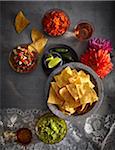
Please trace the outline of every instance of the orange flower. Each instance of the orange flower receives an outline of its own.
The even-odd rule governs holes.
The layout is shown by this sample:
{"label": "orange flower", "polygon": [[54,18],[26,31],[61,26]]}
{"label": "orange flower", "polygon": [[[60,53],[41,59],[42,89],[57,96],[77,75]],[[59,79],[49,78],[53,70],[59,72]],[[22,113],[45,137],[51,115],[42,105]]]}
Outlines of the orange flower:
{"label": "orange flower", "polygon": [[108,51],[103,51],[105,50],[99,49],[98,51],[94,49],[90,49],[87,51],[81,56],[81,62],[92,68],[97,74],[100,78],[104,78],[105,76],[111,72],[113,65],[111,61],[110,54],[109,55]]}

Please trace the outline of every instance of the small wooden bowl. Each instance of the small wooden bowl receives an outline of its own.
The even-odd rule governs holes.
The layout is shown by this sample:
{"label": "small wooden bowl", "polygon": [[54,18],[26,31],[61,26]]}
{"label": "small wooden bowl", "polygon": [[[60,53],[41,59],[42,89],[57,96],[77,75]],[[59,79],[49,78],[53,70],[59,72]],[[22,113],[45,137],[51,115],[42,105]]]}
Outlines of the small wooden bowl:
{"label": "small wooden bowl", "polygon": [[[15,72],[19,73],[28,73],[34,71],[36,69],[38,62],[38,53],[35,49],[35,51],[37,55],[36,55],[34,64],[31,66],[29,70],[24,71],[20,72],[21,71],[18,72],[16,67],[15,69],[15,66],[13,64],[15,63],[13,59],[14,56],[13,55],[12,50],[9,55],[9,60],[8,60],[11,67]],[[28,46],[28,44],[19,45],[23,48],[27,48]]]}

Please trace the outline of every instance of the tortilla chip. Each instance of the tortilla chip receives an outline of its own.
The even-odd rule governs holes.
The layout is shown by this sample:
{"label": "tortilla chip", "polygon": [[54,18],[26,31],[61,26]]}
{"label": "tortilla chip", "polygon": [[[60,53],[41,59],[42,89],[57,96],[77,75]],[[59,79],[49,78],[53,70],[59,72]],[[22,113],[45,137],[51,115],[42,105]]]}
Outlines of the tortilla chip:
{"label": "tortilla chip", "polygon": [[77,110],[77,114],[82,114],[86,112],[87,112],[88,109],[90,105],[89,104],[80,105],[82,106],[82,107],[77,108],[76,112]]}
{"label": "tortilla chip", "polygon": [[63,80],[65,83],[69,83],[69,80],[68,80],[71,76],[72,78],[73,73],[72,75],[72,71],[70,67],[69,66],[67,67],[61,72],[61,76]]}
{"label": "tortilla chip", "polygon": [[60,100],[57,96],[55,92],[51,86],[50,88],[48,100],[47,102],[51,104],[57,104],[62,105],[63,103],[64,102]]}
{"label": "tortilla chip", "polygon": [[87,104],[87,103],[83,104],[82,103],[82,107],[80,111],[81,112],[84,110]]}
{"label": "tortilla chip", "polygon": [[94,85],[90,80],[90,76],[83,71],[82,70],[78,72],[78,74],[82,83],[89,83],[90,87],[92,88],[96,87]]}
{"label": "tortilla chip", "polygon": [[90,77],[91,76],[87,74],[87,78],[89,79],[88,82],[90,87],[93,88],[96,86],[91,82]]}
{"label": "tortilla chip", "polygon": [[84,77],[82,77],[84,76],[80,77],[81,82],[84,83],[88,83],[91,88],[92,88],[96,87],[94,85],[90,80],[90,76],[88,75]]}
{"label": "tortilla chip", "polygon": [[66,87],[62,87],[64,88],[61,88],[59,92],[61,96],[62,96],[65,101],[63,106],[67,106],[71,108],[75,108],[79,106],[80,106],[80,104],[79,100],[77,101],[75,101],[69,92]]}
{"label": "tortilla chip", "polygon": [[69,106],[65,105],[62,106],[58,105],[59,110],[63,112],[64,114],[69,115],[73,114],[77,111],[76,110],[75,108],[70,108]]}
{"label": "tortilla chip", "polygon": [[65,110],[65,113],[70,114],[68,115],[74,114],[76,110],[73,108],[71,108],[67,106],[63,106],[63,110]]}
{"label": "tortilla chip", "polygon": [[61,73],[61,74],[54,76],[54,78],[58,86],[61,88],[67,85],[68,83],[69,85],[69,78],[72,77],[72,71],[70,67],[66,67]]}
{"label": "tortilla chip", "polygon": [[60,88],[58,86],[56,82],[51,82],[51,85],[53,89],[60,100],[61,99],[64,103],[64,101],[60,94],[59,93]]}
{"label": "tortilla chip", "polygon": [[65,86],[67,87],[67,89],[71,95],[75,100],[78,100],[79,96],[78,98],[78,94],[77,89],[75,84],[69,84]]}
{"label": "tortilla chip", "polygon": [[68,81],[65,82],[62,76],[60,75],[62,74],[54,76],[54,78],[59,88],[61,88],[67,85],[65,84],[68,84]]}
{"label": "tortilla chip", "polygon": [[72,71],[70,67],[69,66],[67,67],[66,68],[62,70],[61,74],[64,75],[66,75],[67,78],[71,76],[72,76]]}
{"label": "tortilla chip", "polygon": [[92,104],[92,103],[96,102],[98,99],[97,95],[95,91],[96,90],[89,88],[91,89],[88,89],[85,93],[80,99],[81,104],[83,105],[89,103],[90,103],[91,106]]}
{"label": "tortilla chip", "polygon": [[59,92],[60,88],[58,87],[56,82],[51,82],[51,86],[57,95],[59,94]]}
{"label": "tortilla chip", "polygon": [[30,22],[24,15],[22,11],[19,11],[15,19],[15,28],[18,33],[22,32],[30,23]]}
{"label": "tortilla chip", "polygon": [[67,106],[66,105],[64,109],[68,112],[69,112],[70,115],[75,113],[76,110],[73,108],[71,108]]}
{"label": "tortilla chip", "polygon": [[46,38],[42,38],[30,44],[30,46],[31,46],[38,51],[39,54],[42,53],[42,52],[44,48],[47,43],[48,39]]}
{"label": "tortilla chip", "polygon": [[86,77],[87,76],[85,72],[82,70],[81,69],[78,73],[79,76]]}
{"label": "tortilla chip", "polygon": [[77,76],[72,76],[74,77],[69,78],[69,83],[74,84],[82,84],[79,76],[75,77]]}
{"label": "tortilla chip", "polygon": [[73,77],[74,76],[78,76],[78,73],[76,69],[73,69],[72,72]]}
{"label": "tortilla chip", "polygon": [[58,105],[59,110],[65,114],[66,115],[70,115],[74,113],[75,113],[75,109],[73,108],[69,109],[69,110],[66,108],[62,106],[60,106]]}
{"label": "tortilla chip", "polygon": [[74,75],[70,78],[69,79],[69,83],[73,83],[78,84],[88,83],[91,88],[92,88],[96,87],[94,85],[90,80],[90,76],[86,74],[85,73],[84,71],[80,71],[76,74],[75,72]]}
{"label": "tortilla chip", "polygon": [[62,96],[65,101],[70,102],[72,102],[70,103],[74,102],[74,99],[73,98],[68,91],[66,87],[64,87],[59,90],[59,94]]}
{"label": "tortilla chip", "polygon": [[82,91],[83,87],[82,83],[81,85],[76,84],[76,87],[79,99],[83,96],[84,92]]}
{"label": "tortilla chip", "polygon": [[28,51],[31,52],[36,51],[36,49],[30,45],[28,45]]}
{"label": "tortilla chip", "polygon": [[39,31],[35,28],[33,28],[31,32],[31,37],[33,42],[35,42],[40,39],[44,37],[44,35]]}

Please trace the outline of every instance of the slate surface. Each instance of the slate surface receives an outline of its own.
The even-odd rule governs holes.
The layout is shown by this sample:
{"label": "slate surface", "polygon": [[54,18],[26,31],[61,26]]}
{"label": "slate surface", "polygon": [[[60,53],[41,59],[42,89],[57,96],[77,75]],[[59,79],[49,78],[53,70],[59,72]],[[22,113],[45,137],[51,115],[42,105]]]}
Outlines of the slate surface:
{"label": "slate surface", "polygon": [[[83,20],[87,20],[93,23],[95,30],[93,37],[102,37],[110,39],[112,42],[114,48],[115,46],[115,21],[114,17],[115,13],[115,2],[79,2],[75,1],[67,2],[61,2],[56,2],[1,2],[1,16],[0,20],[1,32],[1,50],[0,48],[1,54],[1,108],[10,108],[15,107],[23,109],[38,108],[47,109],[45,101],[44,92],[44,88],[47,80],[47,76],[43,72],[41,64],[38,65],[37,69],[33,72],[29,74],[24,75],[16,73],[11,69],[8,63],[8,56],[10,51],[16,46],[20,44],[27,43],[31,42],[30,36],[30,32],[33,26],[42,31],[41,19],[46,11],[52,8],[59,8],[65,10],[69,16],[71,20],[71,25],[68,33],[61,37],[55,38],[50,38],[49,36],[48,46],[52,44],[66,44],[70,46],[75,50],[79,57],[85,50],[88,41],[81,43],[76,40],[76,39],[72,37],[68,37],[69,32],[71,32],[78,21]],[[99,111],[100,114],[106,114],[111,112],[115,113],[115,71],[112,71],[103,81],[104,86],[105,90],[105,97],[103,103],[100,108]],[[13,25],[15,16],[19,10],[23,10],[28,19],[30,19],[31,23],[21,34],[17,34]],[[115,58],[113,56],[112,60],[115,65]],[[115,56],[115,49],[113,50],[113,55]]]}

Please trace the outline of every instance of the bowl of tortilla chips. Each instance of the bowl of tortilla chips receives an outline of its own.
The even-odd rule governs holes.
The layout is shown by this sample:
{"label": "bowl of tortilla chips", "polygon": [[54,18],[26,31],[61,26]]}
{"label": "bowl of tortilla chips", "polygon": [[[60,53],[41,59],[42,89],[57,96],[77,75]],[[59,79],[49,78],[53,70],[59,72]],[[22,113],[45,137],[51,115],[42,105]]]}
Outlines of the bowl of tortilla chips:
{"label": "bowl of tortilla chips", "polygon": [[89,67],[81,63],[73,62],[72,62],[59,67],[53,71],[50,75],[46,84],[45,95],[46,93],[47,102],[49,109],[57,116],[69,121],[73,119],[77,119],[90,116],[93,113],[97,111],[101,104],[103,99],[103,95],[104,91],[102,82],[101,80],[93,70]]}

